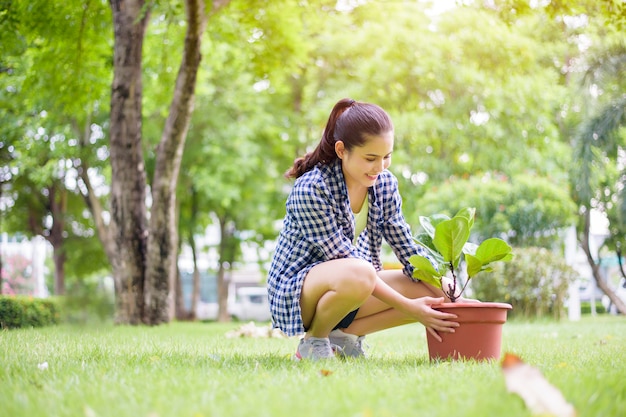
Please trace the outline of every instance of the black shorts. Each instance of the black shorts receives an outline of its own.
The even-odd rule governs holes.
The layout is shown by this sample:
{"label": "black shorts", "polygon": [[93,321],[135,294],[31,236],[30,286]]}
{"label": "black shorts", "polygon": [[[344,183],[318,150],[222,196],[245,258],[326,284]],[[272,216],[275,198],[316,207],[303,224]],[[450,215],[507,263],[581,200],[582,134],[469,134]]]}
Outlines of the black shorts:
{"label": "black shorts", "polygon": [[358,312],[358,309],[355,310],[349,313],[339,322],[337,326],[335,326],[333,330],[336,329],[344,329],[350,326],[350,325],[354,320]]}

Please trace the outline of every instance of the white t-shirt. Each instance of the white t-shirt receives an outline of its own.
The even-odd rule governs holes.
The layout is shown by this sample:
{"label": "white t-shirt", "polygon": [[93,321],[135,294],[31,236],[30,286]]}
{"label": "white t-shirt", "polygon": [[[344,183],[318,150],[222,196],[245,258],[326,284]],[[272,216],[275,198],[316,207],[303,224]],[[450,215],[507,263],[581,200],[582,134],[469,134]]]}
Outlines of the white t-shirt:
{"label": "white t-shirt", "polygon": [[366,197],[362,206],[358,213],[353,213],[355,216],[355,231],[354,244],[356,244],[359,236],[366,227],[367,223],[367,219],[369,210],[368,199],[368,194],[366,194]]}

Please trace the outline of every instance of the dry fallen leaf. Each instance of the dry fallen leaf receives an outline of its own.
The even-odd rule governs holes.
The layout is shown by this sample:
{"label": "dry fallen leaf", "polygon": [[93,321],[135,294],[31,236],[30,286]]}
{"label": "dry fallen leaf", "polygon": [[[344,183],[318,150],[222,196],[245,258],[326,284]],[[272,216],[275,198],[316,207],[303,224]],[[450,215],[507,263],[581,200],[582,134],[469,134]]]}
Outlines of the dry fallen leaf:
{"label": "dry fallen leaf", "polygon": [[241,325],[238,329],[232,330],[226,333],[227,338],[249,337],[256,338],[286,338],[285,334],[278,329],[274,328],[270,325],[266,326],[257,326],[256,323],[251,321],[251,322]]}
{"label": "dry fallen leaf", "polygon": [[507,390],[520,396],[524,401],[528,409],[535,415],[540,415],[558,417],[576,417],[576,411],[572,405],[564,398],[561,392],[546,379],[538,369],[524,362],[516,355],[509,353],[505,353],[502,363],[502,366]]}

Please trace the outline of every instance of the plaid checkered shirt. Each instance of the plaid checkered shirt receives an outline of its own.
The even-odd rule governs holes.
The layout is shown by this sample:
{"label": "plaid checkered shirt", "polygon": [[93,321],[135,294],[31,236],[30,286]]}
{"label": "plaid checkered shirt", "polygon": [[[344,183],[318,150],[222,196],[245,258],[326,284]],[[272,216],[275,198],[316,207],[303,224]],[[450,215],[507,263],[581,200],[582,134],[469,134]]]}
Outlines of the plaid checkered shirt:
{"label": "plaid checkered shirt", "polygon": [[318,263],[341,258],[360,258],[371,262],[377,271],[383,269],[380,255],[383,237],[403,266],[403,273],[411,278],[413,269],[407,259],[415,253],[427,256],[426,251],[413,240],[411,231],[401,211],[402,201],[395,176],[386,169],[380,174],[374,186],[369,188],[369,211],[366,228],[358,238],[357,244],[353,246],[355,225],[340,160],[327,165],[320,164],[297,179],[286,202],[286,215],[269,271],[268,292],[273,324],[291,337],[304,332],[299,302],[303,281],[309,270]]}

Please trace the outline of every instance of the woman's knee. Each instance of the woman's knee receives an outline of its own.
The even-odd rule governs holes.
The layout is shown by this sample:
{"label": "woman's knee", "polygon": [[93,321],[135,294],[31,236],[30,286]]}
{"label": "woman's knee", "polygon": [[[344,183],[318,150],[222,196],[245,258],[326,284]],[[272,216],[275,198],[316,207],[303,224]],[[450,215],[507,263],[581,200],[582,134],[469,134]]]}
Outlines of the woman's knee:
{"label": "woman's knee", "polygon": [[337,282],[338,286],[337,290],[349,292],[355,295],[360,294],[364,297],[370,296],[374,289],[378,276],[376,271],[372,264],[364,260],[358,259],[351,259],[351,262],[342,271]]}
{"label": "woman's knee", "polygon": [[311,270],[305,279],[304,290],[316,294],[313,296],[318,298],[328,291],[333,291],[343,295],[362,297],[371,294],[375,286],[378,277],[375,269],[372,264],[364,260],[352,258],[329,261],[318,265]]}
{"label": "woman's knee", "polygon": [[372,294],[378,278],[376,270],[368,261],[353,258],[330,261],[320,264],[311,269],[305,278],[300,298],[303,322],[308,325],[314,314],[321,299],[332,293],[335,300],[355,304],[359,304],[364,301]]}

